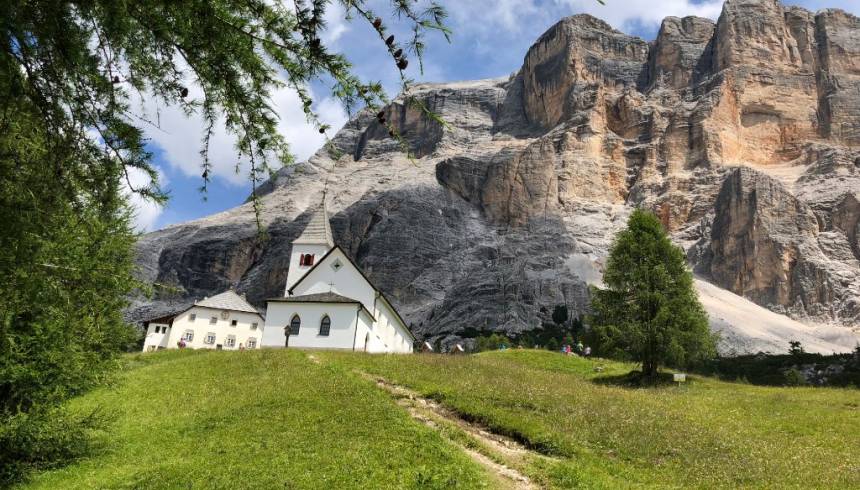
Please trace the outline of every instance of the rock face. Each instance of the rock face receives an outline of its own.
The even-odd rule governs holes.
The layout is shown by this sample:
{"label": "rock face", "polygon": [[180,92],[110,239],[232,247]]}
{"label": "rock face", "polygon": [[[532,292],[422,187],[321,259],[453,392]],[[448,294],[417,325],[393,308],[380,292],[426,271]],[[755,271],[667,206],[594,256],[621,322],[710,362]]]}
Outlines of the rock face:
{"label": "rock face", "polygon": [[291,242],[301,231],[326,182],[335,239],[394,302],[419,337],[453,339],[495,329],[511,333],[543,327],[555,305],[564,304],[578,316],[588,311],[588,284],[597,282],[613,236],[634,207],[645,207],[657,213],[708,288],[725,288],[725,295],[707,292],[724,311],[734,293],[778,314],[767,319],[768,343],[761,343],[737,321],[714,317],[715,327],[744,343],[723,348],[750,350],[778,345],[779,318],[785,318],[786,344],[806,322],[819,350],[851,349],[860,324],[860,19],[835,9],[813,13],[772,0],[728,0],[718,21],[690,17],[665,19],[656,40],[650,43],[617,31],[598,19],[583,14],[563,19],[534,42],[517,73],[500,79],[415,86],[412,93],[449,123],[444,129],[398,98],[385,111],[410,144],[411,160],[370,114],[360,113],[334,137],[338,157],[323,149],[306,162],[284,169],[263,187],[264,224],[269,240],[258,243],[250,204],[143,236],[138,251],[143,279],[160,286],[156,301],[139,301],[129,313],[136,319],[161,311],[173,303],[235,287],[258,305],[282,292]]}

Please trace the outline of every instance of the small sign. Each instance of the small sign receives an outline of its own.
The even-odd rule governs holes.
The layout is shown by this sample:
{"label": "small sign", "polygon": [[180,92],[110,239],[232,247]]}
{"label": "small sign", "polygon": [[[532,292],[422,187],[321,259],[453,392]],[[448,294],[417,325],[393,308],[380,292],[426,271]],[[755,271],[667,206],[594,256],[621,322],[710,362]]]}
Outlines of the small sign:
{"label": "small sign", "polygon": [[673,377],[674,382],[681,383],[686,382],[686,374],[684,373],[675,373],[674,372]]}

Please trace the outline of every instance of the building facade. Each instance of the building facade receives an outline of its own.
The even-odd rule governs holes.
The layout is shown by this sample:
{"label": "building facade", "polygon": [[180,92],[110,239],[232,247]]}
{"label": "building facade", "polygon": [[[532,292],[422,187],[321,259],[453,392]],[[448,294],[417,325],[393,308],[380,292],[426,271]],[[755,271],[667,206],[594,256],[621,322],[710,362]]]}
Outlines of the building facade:
{"label": "building facade", "polygon": [[228,291],[197,302],[191,306],[173,314],[150,320],[144,323],[146,331],[143,348],[144,352],[166,349],[177,348],[181,345],[187,348],[228,350],[251,349],[260,348],[262,339],[264,320],[260,313],[243,298],[232,291]]}
{"label": "building facade", "polygon": [[284,296],[268,300],[262,346],[267,347],[292,347],[353,350],[380,353],[409,353],[413,351],[414,338],[405,323],[392,305],[333,240],[324,201],[313,215],[302,234],[293,242]]}

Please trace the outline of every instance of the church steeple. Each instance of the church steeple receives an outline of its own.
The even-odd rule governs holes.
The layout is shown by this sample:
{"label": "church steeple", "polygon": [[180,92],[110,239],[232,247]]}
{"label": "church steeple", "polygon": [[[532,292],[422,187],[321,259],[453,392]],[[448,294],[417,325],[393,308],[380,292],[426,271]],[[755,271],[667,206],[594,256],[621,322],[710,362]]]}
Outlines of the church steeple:
{"label": "church steeple", "polygon": [[321,258],[334,247],[334,242],[326,206],[326,195],[324,191],[320,202],[312,213],[310,219],[302,232],[292,243],[292,249],[288,269],[284,296],[288,296],[288,289],[294,284]]}
{"label": "church steeple", "polygon": [[326,204],[326,193],[323,192],[322,200],[312,215],[302,234],[291,243],[296,244],[324,244],[329,246],[330,248],[334,246]]}

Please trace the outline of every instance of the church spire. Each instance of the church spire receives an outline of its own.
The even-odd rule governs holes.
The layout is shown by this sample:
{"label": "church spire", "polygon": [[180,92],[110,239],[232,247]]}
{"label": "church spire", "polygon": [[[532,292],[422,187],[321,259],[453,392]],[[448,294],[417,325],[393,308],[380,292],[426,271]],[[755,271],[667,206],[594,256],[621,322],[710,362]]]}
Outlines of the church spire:
{"label": "church spire", "polygon": [[334,247],[334,244],[326,204],[326,192],[324,189],[321,201],[312,215],[302,234],[292,243],[296,244],[324,244],[330,247]]}

